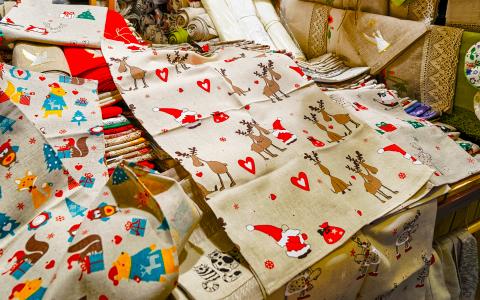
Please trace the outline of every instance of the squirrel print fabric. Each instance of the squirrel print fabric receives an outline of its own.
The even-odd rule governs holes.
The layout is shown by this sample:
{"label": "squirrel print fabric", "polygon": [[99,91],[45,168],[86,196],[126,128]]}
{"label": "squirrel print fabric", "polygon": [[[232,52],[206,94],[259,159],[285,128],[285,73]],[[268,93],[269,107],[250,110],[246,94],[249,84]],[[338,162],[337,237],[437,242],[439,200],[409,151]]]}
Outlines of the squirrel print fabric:
{"label": "squirrel print fabric", "polygon": [[[190,51],[147,49],[136,52],[130,50],[128,45],[107,41],[101,46],[105,57],[114,61],[122,57],[132,66],[144,66],[146,87],[138,82],[135,90],[135,76],[122,71],[116,64],[111,64],[111,72],[127,103],[136,107],[134,114],[163,149],[182,164],[192,175],[216,215],[223,219],[227,233],[234,243],[238,244],[246,260],[255,271],[268,294],[272,292],[346,241],[360,228],[406,201],[426,183],[432,171],[424,165],[414,165],[399,156],[385,162],[375,149],[385,147],[389,143],[322,93],[298,72],[295,62],[283,54],[263,53],[232,46],[215,49],[213,56],[205,57]],[[357,169],[349,159],[358,151],[362,155]],[[205,276],[212,270],[199,267],[198,271]],[[181,62],[172,61],[172,57],[181,57]],[[353,169],[344,168],[351,163]],[[362,169],[368,164],[369,171]]]}

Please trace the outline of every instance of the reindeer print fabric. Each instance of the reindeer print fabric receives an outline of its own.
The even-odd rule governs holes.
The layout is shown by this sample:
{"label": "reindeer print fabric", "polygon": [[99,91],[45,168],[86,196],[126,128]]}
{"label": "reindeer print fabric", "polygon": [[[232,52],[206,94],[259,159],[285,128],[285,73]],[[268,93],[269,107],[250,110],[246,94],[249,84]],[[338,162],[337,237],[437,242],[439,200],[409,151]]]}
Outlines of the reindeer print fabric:
{"label": "reindeer print fabric", "polygon": [[41,1],[32,1],[27,3],[21,3],[11,9],[3,19],[0,27],[6,40],[13,41],[21,40],[67,46],[98,48],[100,47],[100,42],[103,36],[107,12],[107,8],[84,5],[57,5],[47,4]]}
{"label": "reindeer print fabric", "polygon": [[[54,161],[53,154],[57,153],[60,160],[69,171],[69,176],[72,183],[68,188],[72,189],[75,185],[81,185],[97,192],[105,183],[108,176],[106,167],[103,161],[105,144],[103,135],[101,131],[102,125],[101,111],[96,100],[98,99],[96,81],[85,80],[58,75],[38,73],[3,64],[0,80],[1,94],[4,101],[11,101],[18,107],[44,136],[48,142],[48,148],[44,148],[44,154],[39,158],[47,162]],[[50,172],[60,167],[52,162],[48,165]]]}
{"label": "reindeer print fabric", "polygon": [[396,155],[402,157],[413,164],[424,164],[435,170],[431,180],[436,186],[456,182],[480,171],[480,164],[471,155],[459,148],[457,144],[437,127],[425,120],[408,115],[400,106],[394,107],[383,105],[382,102],[388,102],[394,104],[401,102],[394,90],[374,89],[371,90],[357,90],[332,92],[328,93],[334,101],[341,105],[353,115],[363,120],[379,134],[388,138],[392,143],[387,147],[378,149],[378,153],[389,157]]}
{"label": "reindeer print fabric", "polygon": [[[234,47],[226,47],[208,58],[189,52],[163,50],[132,52],[124,44],[109,42],[101,46],[107,59],[112,58],[111,72],[118,86],[123,89],[125,102],[135,107],[134,113],[160,146],[173,157],[177,158],[196,180],[216,215],[224,219],[226,232],[240,250],[259,278],[267,293],[271,293],[297,274],[339,246],[363,226],[393,209],[411,197],[426,183],[432,172],[428,167],[409,163],[401,157],[391,157],[386,164],[375,150],[387,146],[389,141],[377,135],[362,122],[351,116],[303,77],[296,64],[285,55],[247,51]],[[135,77],[120,65],[125,61],[131,66],[144,65],[146,87],[140,79],[135,90]],[[183,63],[171,64],[173,57],[186,57]]]}

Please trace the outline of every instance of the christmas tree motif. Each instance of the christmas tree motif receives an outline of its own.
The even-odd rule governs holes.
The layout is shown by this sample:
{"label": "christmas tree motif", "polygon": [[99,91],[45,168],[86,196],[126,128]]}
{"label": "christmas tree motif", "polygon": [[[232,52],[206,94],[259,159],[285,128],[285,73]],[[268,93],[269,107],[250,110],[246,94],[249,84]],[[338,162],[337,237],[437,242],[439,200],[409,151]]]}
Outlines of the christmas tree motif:
{"label": "christmas tree motif", "polygon": [[72,119],[71,118],[71,122],[76,123],[77,123],[78,126],[80,126],[80,123],[83,122],[87,121],[87,120],[84,114],[79,110],[77,110],[74,115]]}
{"label": "christmas tree motif", "polygon": [[65,201],[70,213],[72,216],[73,217],[80,216],[84,217],[85,215],[85,211],[87,211],[87,208],[80,205],[76,203],[68,198],[65,198]]}
{"label": "christmas tree motif", "polygon": [[71,190],[79,186],[80,185],[70,174],[68,177],[68,189]]}
{"label": "christmas tree motif", "polygon": [[94,20],[95,20],[95,18],[90,11],[91,10],[86,10],[88,11],[85,11],[78,15],[77,18],[83,19]]}
{"label": "christmas tree motif", "polygon": [[112,180],[113,185],[117,185],[122,183],[128,180],[128,177],[125,171],[121,167],[117,167],[114,171],[113,173]]}
{"label": "christmas tree motif", "polygon": [[169,226],[168,222],[166,218],[163,218],[162,222],[157,229],[158,230],[162,230],[164,231],[169,230]]}
{"label": "christmas tree motif", "polygon": [[0,240],[4,238],[9,234],[13,236],[15,235],[14,230],[21,224],[16,221],[7,215],[3,213],[0,213]]}
{"label": "christmas tree motif", "polygon": [[44,152],[45,163],[47,164],[47,168],[50,173],[54,170],[60,170],[62,167],[62,163],[53,149],[49,144],[44,144],[43,152]]}
{"label": "christmas tree motif", "polygon": [[8,131],[13,131],[12,125],[13,127],[13,125],[16,121],[5,116],[0,115],[0,130],[2,134],[4,134]]}

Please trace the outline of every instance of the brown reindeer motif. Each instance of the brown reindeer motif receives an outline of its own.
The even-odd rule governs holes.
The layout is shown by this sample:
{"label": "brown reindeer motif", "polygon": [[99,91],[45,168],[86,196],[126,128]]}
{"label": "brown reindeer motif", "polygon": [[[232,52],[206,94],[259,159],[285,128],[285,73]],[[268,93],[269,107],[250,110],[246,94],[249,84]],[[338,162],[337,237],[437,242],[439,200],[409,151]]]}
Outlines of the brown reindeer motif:
{"label": "brown reindeer motif", "polygon": [[336,194],[341,192],[342,194],[346,194],[346,190],[351,191],[351,189],[349,188],[352,184],[349,182],[348,184],[339,178],[336,177],[331,175],[330,170],[324,165],[323,165],[318,156],[318,153],[312,151],[312,154],[304,153],[304,159],[307,159],[311,161],[320,168],[321,172],[330,178],[331,185],[333,188],[332,192]]}
{"label": "brown reindeer motif", "polygon": [[312,106],[308,106],[311,110],[322,114],[322,116],[323,120],[327,122],[331,122],[333,118],[338,124],[343,125],[348,131],[350,135],[353,131],[346,125],[351,122],[355,125],[355,128],[359,128],[360,124],[351,119],[350,115],[346,113],[344,114],[329,114],[325,109],[324,102],[323,100],[319,100],[317,101],[317,105],[316,107]]}
{"label": "brown reindeer motif", "polygon": [[[271,139],[266,136],[270,133],[268,130],[260,126],[256,121],[252,120],[252,122],[248,122],[242,119],[239,123],[246,126],[246,131],[237,130],[236,133],[240,135],[243,135],[248,137],[252,140],[251,151],[258,153],[264,160],[269,160],[269,158],[264,156],[262,153],[263,152],[272,157],[276,157],[279,155],[274,153],[268,148],[271,146],[282,152],[286,150],[286,148],[281,148],[274,145]],[[259,135],[256,135],[252,132],[254,127],[259,133]]]}
{"label": "brown reindeer motif", "polygon": [[[222,179],[221,174],[226,174],[229,178],[231,182],[230,187],[236,186],[236,183],[231,175],[228,170],[227,164],[222,162],[216,161],[207,161],[199,157],[197,151],[196,147],[191,147],[193,148],[188,148],[190,153],[184,153],[177,151],[175,152],[178,156],[192,159],[192,163],[194,167],[199,167],[204,166],[204,162],[210,169],[210,170],[218,176],[221,186],[219,190],[221,191],[225,189],[224,183]],[[215,185],[215,191],[218,191],[217,185]]]}
{"label": "brown reindeer motif", "polygon": [[326,141],[329,143],[336,142],[338,143],[343,140],[346,135],[342,136],[332,131],[331,131],[325,126],[318,121],[317,114],[313,113],[310,113],[310,116],[304,115],[304,119],[310,121],[316,125],[317,127],[323,131],[325,131],[330,141]]}
{"label": "brown reindeer motif", "polygon": [[[146,71],[140,68],[135,66],[129,65],[126,61],[128,57],[124,57],[121,59],[112,57],[111,60],[115,62],[119,63],[119,65],[118,72],[123,73],[129,70],[131,76],[134,80],[134,88],[133,90],[137,90],[138,88],[137,84],[137,80],[142,80],[143,84],[144,84],[144,88],[147,88],[148,86],[145,80]],[[132,90],[132,88],[128,89]]]}
{"label": "brown reindeer motif", "polygon": [[187,70],[191,68],[187,66],[186,66],[185,62],[187,61],[189,55],[190,54],[186,53],[182,56],[179,51],[174,51],[174,57],[171,56],[171,54],[167,54],[166,57],[168,61],[171,65],[174,65],[176,70],[177,74],[180,74],[181,72],[179,68],[180,65],[183,69],[183,70]]}
{"label": "brown reindeer motif", "polygon": [[[347,164],[346,168],[351,171],[360,175],[364,180],[364,184],[365,190],[369,193],[373,195],[383,203],[387,202],[381,199],[378,195],[382,196],[388,200],[393,197],[388,195],[385,192],[381,190],[382,187],[387,190],[394,194],[398,194],[398,191],[394,191],[387,187],[382,184],[381,180],[374,176],[374,174],[377,174],[378,170],[377,168],[367,164],[364,159],[362,154],[358,151],[356,151],[356,158],[352,158],[349,154],[346,159],[353,163],[353,167]],[[365,169],[366,173],[363,172],[362,167]]]}
{"label": "brown reindeer motif", "polygon": [[229,97],[230,96],[234,94],[236,94],[239,96],[245,96],[247,92],[250,92],[251,90],[249,87],[247,91],[246,91],[239,87],[234,85],[232,81],[226,74],[226,70],[222,68],[220,70],[216,69],[215,69],[227,82],[231,87],[233,91],[234,92],[228,92]]}
{"label": "brown reindeer motif", "polygon": [[254,72],[255,75],[263,79],[265,83],[265,86],[263,90],[263,94],[269,98],[275,104],[275,98],[278,102],[283,100],[276,94],[279,92],[287,98],[290,96],[281,91],[280,87],[276,81],[281,80],[281,75],[274,71],[273,61],[268,60],[267,66],[261,63],[257,65],[262,69],[261,74],[257,71]]}

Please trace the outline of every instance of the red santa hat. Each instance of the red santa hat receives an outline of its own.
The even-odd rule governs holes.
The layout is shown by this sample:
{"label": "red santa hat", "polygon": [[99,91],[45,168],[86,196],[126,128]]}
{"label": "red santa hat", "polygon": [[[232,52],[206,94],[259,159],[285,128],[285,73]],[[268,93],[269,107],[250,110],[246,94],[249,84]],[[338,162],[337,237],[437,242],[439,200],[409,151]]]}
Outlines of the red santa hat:
{"label": "red santa hat", "polygon": [[0,155],[2,151],[6,149],[11,147],[10,143],[11,141],[11,139],[9,139],[1,145],[0,146]]}
{"label": "red santa hat", "polygon": [[56,88],[60,88],[60,85],[58,83],[54,82],[54,83],[48,85],[49,87]]}
{"label": "red santa hat", "polygon": [[399,146],[396,144],[392,144],[378,150],[377,153],[382,154],[380,153],[389,152],[395,152],[399,153],[406,159],[413,160],[411,161],[415,164],[421,164],[421,162],[417,160],[417,159],[413,157]]}
{"label": "red santa hat", "polygon": [[281,246],[285,246],[288,237],[287,237],[283,235],[283,231],[281,228],[271,225],[247,225],[247,227],[246,227],[248,231],[254,231],[254,230],[262,232],[270,236]]}
{"label": "red santa hat", "polygon": [[26,284],[25,283],[22,283],[18,284],[12,289],[11,294],[10,294],[8,299],[12,299],[16,297],[16,294],[22,292]]}
{"label": "red santa hat", "polygon": [[293,134],[284,128],[282,124],[281,125],[281,120],[282,119],[278,118],[272,123],[273,132],[272,133],[273,135],[284,143],[288,145],[296,141],[297,137]]}

